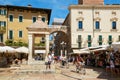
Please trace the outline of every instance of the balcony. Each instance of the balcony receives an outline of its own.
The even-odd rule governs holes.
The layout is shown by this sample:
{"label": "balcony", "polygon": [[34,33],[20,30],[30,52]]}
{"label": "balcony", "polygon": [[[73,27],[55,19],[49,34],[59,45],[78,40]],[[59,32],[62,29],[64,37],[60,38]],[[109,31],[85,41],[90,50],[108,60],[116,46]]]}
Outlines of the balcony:
{"label": "balcony", "polygon": [[1,27],[0,25],[0,33],[5,33],[6,31],[6,27]]}

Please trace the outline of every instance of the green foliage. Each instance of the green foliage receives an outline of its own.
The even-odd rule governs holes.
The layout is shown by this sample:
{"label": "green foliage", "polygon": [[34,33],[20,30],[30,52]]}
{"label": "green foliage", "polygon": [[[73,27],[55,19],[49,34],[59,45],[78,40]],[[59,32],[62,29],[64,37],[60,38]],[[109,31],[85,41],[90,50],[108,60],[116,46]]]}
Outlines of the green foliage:
{"label": "green foliage", "polygon": [[7,39],[9,40],[6,40],[5,44],[8,46],[13,46],[13,40]]}
{"label": "green foliage", "polygon": [[35,46],[45,46],[45,43],[36,43]]}
{"label": "green foliage", "polygon": [[20,40],[18,42],[14,42],[14,40],[13,40],[7,39],[9,40],[6,40],[5,44],[8,46],[26,46],[27,48],[28,44],[23,42]]}

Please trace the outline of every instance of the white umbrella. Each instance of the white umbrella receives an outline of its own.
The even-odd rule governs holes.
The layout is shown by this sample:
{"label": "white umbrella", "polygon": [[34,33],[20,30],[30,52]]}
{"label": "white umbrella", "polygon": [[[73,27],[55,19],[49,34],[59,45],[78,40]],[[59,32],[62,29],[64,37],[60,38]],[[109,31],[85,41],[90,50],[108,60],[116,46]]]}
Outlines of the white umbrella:
{"label": "white umbrella", "polygon": [[15,53],[16,52],[15,49],[9,46],[1,46],[0,48],[0,52],[3,53],[3,52],[8,53]]}
{"label": "white umbrella", "polygon": [[15,48],[16,52],[21,53],[28,53],[28,48],[26,47],[20,47],[16,49]]}
{"label": "white umbrella", "polygon": [[73,54],[77,54],[75,53],[80,54],[90,54],[90,52],[86,50],[85,50],[75,49],[77,50],[73,50]]}
{"label": "white umbrella", "polygon": [[112,46],[115,51],[118,51],[120,48],[120,42],[114,42],[113,44],[112,42]]}

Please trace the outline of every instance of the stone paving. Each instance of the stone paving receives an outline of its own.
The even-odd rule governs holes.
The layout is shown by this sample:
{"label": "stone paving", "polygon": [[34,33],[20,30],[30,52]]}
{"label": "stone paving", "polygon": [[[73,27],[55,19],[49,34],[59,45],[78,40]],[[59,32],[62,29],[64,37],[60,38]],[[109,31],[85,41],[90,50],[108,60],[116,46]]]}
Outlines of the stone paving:
{"label": "stone paving", "polygon": [[115,75],[108,73],[106,73],[104,69],[98,68],[89,67],[85,68],[86,70],[86,75],[81,75],[83,74],[77,73],[75,71],[75,66],[71,64],[69,68],[63,67],[65,68],[61,68],[60,65],[55,65],[56,67],[56,72],[54,73],[50,73],[48,69],[47,72],[43,73],[38,73],[22,74],[17,74],[12,72],[15,71],[12,67],[12,69],[10,68],[0,68],[0,80],[120,80],[120,76],[119,75]]}

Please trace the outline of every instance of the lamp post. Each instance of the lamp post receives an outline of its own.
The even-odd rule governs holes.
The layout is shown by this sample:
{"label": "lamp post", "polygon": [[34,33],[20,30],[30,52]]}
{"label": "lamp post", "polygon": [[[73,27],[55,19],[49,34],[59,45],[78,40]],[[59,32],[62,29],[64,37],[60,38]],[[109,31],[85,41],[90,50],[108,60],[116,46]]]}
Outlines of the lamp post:
{"label": "lamp post", "polygon": [[63,41],[60,43],[62,47],[61,52],[61,56],[64,54],[66,57],[66,49],[65,51],[66,43]]}

